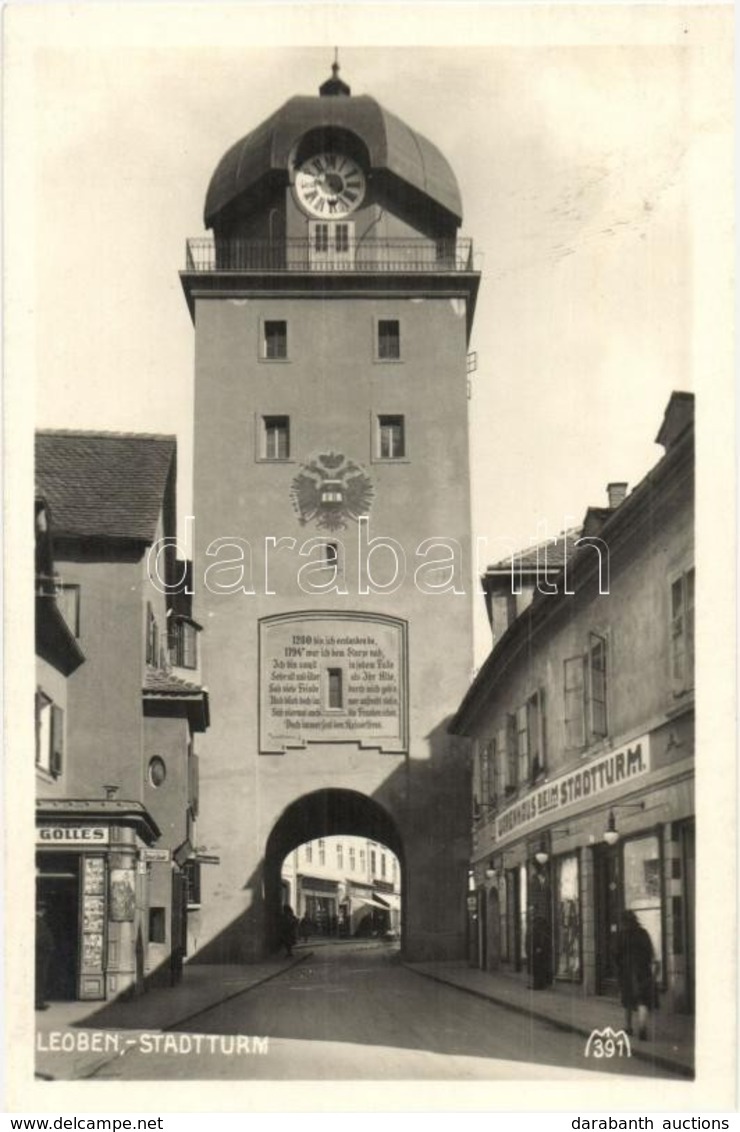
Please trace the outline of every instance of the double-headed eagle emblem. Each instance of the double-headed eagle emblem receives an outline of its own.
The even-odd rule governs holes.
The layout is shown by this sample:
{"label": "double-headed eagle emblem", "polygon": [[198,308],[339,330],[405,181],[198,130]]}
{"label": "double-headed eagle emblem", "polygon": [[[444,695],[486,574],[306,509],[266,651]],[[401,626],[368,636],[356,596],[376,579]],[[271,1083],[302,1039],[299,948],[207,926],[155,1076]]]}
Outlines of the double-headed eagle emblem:
{"label": "double-headed eagle emblem", "polygon": [[315,519],[318,527],[323,530],[334,531],[345,528],[349,519],[356,520],[361,516],[368,514],[374,495],[374,488],[370,479],[361,467],[341,454],[331,452],[318,456],[309,463],[302,466],[301,471],[294,477],[291,487],[291,500],[302,525]]}

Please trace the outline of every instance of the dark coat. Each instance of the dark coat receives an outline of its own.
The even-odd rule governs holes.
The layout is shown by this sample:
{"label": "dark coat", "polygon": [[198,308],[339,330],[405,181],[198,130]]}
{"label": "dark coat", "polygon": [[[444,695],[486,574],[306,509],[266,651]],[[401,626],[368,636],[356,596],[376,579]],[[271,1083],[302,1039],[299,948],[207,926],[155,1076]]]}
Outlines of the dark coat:
{"label": "dark coat", "polygon": [[623,1007],[634,1008],[640,1005],[651,1006],[654,1000],[653,969],[653,946],[648,932],[636,921],[625,926],[619,934],[616,953],[616,957]]}

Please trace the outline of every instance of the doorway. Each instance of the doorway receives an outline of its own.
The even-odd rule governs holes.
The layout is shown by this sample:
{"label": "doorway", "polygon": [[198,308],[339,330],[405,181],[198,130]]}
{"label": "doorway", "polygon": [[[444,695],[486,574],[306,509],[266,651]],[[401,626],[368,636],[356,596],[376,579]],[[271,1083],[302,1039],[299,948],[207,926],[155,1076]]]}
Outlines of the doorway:
{"label": "doorway", "polygon": [[619,927],[620,905],[620,875],[618,846],[594,846],[594,883],[596,951],[596,994],[616,994],[618,990],[618,974],[616,964],[616,943]]}
{"label": "doorway", "polygon": [[491,971],[499,970],[501,954],[500,926],[500,904],[498,890],[495,888],[491,888],[488,895],[488,904],[486,916],[487,928],[486,959],[486,970]]}
{"label": "doorway", "polygon": [[325,270],[343,270],[350,269],[354,266],[355,250],[354,224],[349,222],[329,221],[309,221],[309,261],[312,269]]}
{"label": "doorway", "polygon": [[78,942],[79,938],[79,856],[68,854],[43,854],[38,860],[36,905],[46,909],[46,919],[52,938],[51,956],[48,967],[46,997],[51,1001],[76,1000],[79,968]]}

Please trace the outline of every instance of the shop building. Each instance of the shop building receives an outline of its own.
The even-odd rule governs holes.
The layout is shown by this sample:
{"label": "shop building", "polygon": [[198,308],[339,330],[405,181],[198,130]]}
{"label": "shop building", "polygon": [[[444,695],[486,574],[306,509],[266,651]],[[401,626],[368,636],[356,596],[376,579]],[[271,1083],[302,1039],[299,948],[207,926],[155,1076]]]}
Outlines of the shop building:
{"label": "shop building", "polygon": [[632,493],[612,493],[611,507],[589,509],[557,584],[536,588],[529,606],[505,630],[472,684],[451,726],[455,733],[472,739],[474,770],[469,936],[471,961],[484,968],[518,970],[536,986],[571,985],[588,995],[617,993],[614,946],[622,909],[632,909],[651,936],[664,1005],[680,1012],[694,1009],[695,814],[694,805],[694,502],[693,396],[673,393],[657,438],[665,454]]}
{"label": "shop building", "polygon": [[[99,999],[142,990],[151,980],[176,980],[187,946],[188,871],[197,860],[194,826],[197,807],[197,765],[192,736],[208,725],[208,696],[198,682],[197,629],[176,593],[184,565],[175,560],[175,438],[120,434],[42,431],[36,441],[37,513],[37,555],[37,645],[39,669],[37,703],[37,904],[44,909],[52,940],[48,987],[49,997]],[[161,539],[171,540],[155,564],[148,551]],[[50,639],[57,649],[57,661],[50,663]]]}

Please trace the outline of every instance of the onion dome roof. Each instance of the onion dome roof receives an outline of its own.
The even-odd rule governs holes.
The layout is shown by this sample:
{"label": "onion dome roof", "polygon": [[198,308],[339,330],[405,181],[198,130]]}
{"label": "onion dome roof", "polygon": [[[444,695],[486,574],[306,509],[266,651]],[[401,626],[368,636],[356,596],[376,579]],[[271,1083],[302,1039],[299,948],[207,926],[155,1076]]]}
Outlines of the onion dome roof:
{"label": "onion dome roof", "polygon": [[462,216],[460,192],[452,168],[437,147],[384,108],[370,95],[349,96],[344,89],[328,89],[332,83],[331,79],[322,88],[323,96],[294,96],[264,122],[230,148],[221,159],[212,177],[207,193],[204,213],[206,227],[212,227],[220,214],[240,196],[251,193],[266,178],[288,173],[290,160],[300,139],[311,130],[335,130],[353,134],[365,145],[372,171],[385,171],[428,198],[460,223]]}

